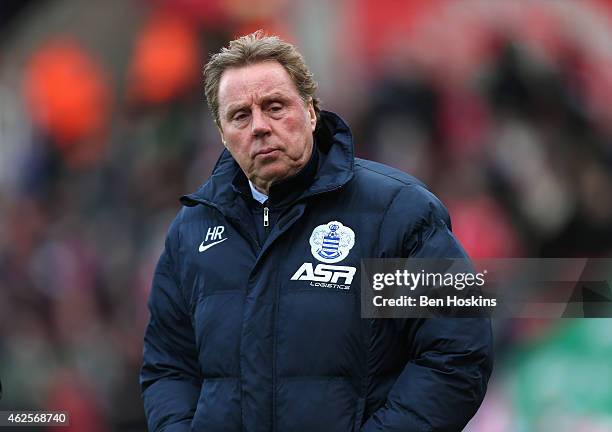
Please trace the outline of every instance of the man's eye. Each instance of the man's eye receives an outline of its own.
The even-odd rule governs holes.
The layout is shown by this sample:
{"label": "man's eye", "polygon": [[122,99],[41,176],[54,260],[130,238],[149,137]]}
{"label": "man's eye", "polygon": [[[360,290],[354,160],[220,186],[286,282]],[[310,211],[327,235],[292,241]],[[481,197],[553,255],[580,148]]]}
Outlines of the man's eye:
{"label": "man's eye", "polygon": [[283,109],[281,104],[273,104],[268,108],[273,112],[278,112]]}
{"label": "man's eye", "polygon": [[243,112],[235,113],[232,119],[235,121],[239,121],[244,120],[247,116],[247,114]]}

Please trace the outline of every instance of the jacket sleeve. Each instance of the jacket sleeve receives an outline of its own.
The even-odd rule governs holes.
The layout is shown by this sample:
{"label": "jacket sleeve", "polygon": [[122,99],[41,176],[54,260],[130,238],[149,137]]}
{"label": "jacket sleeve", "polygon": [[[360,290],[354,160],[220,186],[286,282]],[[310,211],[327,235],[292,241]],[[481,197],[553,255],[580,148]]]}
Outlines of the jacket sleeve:
{"label": "jacket sleeve", "polygon": [[144,359],[140,377],[141,388],[149,431],[189,431],[197,404],[201,386],[193,327],[191,323],[188,307],[180,288],[174,258],[174,249],[177,244],[175,222],[170,230],[163,252],[156,267],[148,304],[150,316],[144,339]]}
{"label": "jacket sleeve", "polygon": [[[406,320],[406,334],[411,346],[410,356],[403,370],[389,392],[385,404],[369,417],[362,428],[363,432],[461,431],[476,412],[484,398],[493,363],[492,334],[489,318],[431,318]],[[403,242],[404,256],[423,258],[463,258],[468,256],[450,231],[450,222],[447,211],[433,195],[421,188],[417,195],[413,192],[393,201],[399,205],[386,216],[399,219],[399,215],[410,216],[409,228]],[[415,214],[415,208],[419,209],[419,214]]]}

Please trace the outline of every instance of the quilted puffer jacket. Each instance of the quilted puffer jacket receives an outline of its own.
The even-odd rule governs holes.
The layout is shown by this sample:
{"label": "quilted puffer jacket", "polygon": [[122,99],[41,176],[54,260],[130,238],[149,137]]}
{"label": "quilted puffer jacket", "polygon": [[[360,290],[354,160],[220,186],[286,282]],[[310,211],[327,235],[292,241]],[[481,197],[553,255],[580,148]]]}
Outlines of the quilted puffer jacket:
{"label": "quilted puffer jacket", "polygon": [[408,257],[466,257],[465,252],[453,235],[447,210],[421,183],[406,174],[382,164],[355,158],[350,130],[337,115],[323,111],[316,134],[316,165],[308,181],[275,204],[273,186],[269,201],[260,206],[261,213],[256,213],[239,183],[247,181],[229,152],[224,151],[208,181],[195,193],[182,197],[183,206],[171,226],[155,273],[149,303],[151,317],[146,331],[141,385],[150,431],[346,432],[351,431],[460,431],[475,413],[483,399],[492,367],[492,335],[488,319],[448,318],[422,319],[362,319],[360,315],[360,259],[365,258]]}

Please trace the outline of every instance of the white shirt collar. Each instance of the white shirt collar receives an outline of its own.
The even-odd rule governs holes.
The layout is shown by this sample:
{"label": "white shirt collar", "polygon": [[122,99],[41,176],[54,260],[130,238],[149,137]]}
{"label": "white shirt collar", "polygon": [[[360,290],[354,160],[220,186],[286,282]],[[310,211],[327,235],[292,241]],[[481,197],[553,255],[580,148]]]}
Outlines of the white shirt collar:
{"label": "white shirt collar", "polygon": [[254,199],[261,203],[262,204],[266,201],[268,200],[268,196],[257,190],[251,181],[249,179],[249,185]]}

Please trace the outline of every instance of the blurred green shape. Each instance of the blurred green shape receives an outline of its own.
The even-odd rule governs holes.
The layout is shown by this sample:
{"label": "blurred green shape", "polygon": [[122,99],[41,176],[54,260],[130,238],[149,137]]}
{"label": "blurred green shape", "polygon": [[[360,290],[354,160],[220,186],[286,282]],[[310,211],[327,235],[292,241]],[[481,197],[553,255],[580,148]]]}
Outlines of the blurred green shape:
{"label": "blurred green shape", "polygon": [[553,425],[561,423],[568,427],[573,424],[582,424],[589,419],[609,421],[612,417],[612,319],[563,319],[549,337],[531,345],[519,349],[510,363],[509,376],[512,395],[518,422],[523,430],[555,430]]}

